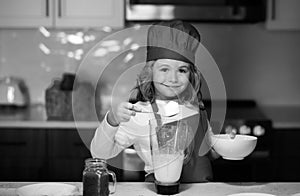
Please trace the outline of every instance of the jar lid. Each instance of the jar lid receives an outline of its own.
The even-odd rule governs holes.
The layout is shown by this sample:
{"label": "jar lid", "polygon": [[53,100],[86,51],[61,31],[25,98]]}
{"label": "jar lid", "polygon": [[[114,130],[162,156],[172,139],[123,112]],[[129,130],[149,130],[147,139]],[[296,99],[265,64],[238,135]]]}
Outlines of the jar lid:
{"label": "jar lid", "polygon": [[105,166],[105,168],[107,163],[105,159],[95,158],[89,158],[85,160],[85,164],[88,165],[93,166],[97,166],[101,165],[99,166]]}

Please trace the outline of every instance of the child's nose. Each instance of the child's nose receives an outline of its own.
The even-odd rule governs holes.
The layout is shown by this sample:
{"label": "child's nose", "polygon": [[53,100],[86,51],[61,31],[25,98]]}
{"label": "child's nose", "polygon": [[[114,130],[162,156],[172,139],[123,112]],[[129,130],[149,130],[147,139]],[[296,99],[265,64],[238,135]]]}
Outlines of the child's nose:
{"label": "child's nose", "polygon": [[168,73],[170,73],[169,77],[169,81],[172,82],[177,82],[178,80],[177,72],[175,71],[171,71]]}

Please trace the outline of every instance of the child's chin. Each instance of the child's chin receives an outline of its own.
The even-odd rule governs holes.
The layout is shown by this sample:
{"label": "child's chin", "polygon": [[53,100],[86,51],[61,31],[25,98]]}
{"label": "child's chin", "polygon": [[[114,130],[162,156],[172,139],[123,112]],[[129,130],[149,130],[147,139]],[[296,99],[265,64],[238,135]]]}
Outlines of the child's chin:
{"label": "child's chin", "polygon": [[164,99],[178,99],[180,94],[180,92],[175,91],[167,89],[168,90],[164,90],[161,94],[161,97],[164,97]]}
{"label": "child's chin", "polygon": [[177,94],[169,93],[170,94],[165,94],[165,97],[168,99],[178,99],[178,95]]}

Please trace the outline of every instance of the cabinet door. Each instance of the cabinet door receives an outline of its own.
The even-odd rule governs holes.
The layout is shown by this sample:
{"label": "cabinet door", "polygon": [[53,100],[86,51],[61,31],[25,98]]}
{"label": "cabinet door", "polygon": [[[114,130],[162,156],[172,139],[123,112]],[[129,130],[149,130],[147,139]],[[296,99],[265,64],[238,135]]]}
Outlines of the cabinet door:
{"label": "cabinet door", "polygon": [[5,181],[37,181],[41,180],[46,172],[46,167],[47,163],[46,159],[47,153],[45,146],[46,142],[46,136],[43,130],[14,129],[13,129],[0,129],[0,180]]}
{"label": "cabinet door", "polygon": [[53,0],[0,0],[0,27],[33,27],[44,26],[48,27],[53,25]]}
{"label": "cabinet door", "polygon": [[[49,157],[52,158],[58,159],[63,158],[70,159],[81,159],[83,164],[85,158],[90,158],[91,156],[88,146],[89,146],[89,144],[85,144],[76,129],[54,129],[52,130],[48,130],[48,139],[49,145],[48,143],[49,151]],[[92,135],[93,137],[94,130],[84,130],[86,131],[86,135],[88,135],[90,142],[92,139]]]}
{"label": "cabinet door", "polygon": [[124,0],[56,0],[56,4],[55,15],[56,15],[55,22],[56,27],[67,27],[65,28],[74,27],[99,27],[103,26],[118,27],[124,27]]}
{"label": "cabinet door", "polygon": [[268,0],[268,10],[267,23],[267,27],[268,29],[281,30],[279,29],[284,30],[284,29],[289,30],[300,30],[300,14],[299,10],[300,6],[300,1],[298,0]]}
{"label": "cabinet door", "polygon": [[[75,129],[60,129],[56,130],[48,130],[48,146],[49,150],[48,163],[48,170],[49,174],[47,179],[51,181],[82,181],[82,172],[84,168],[84,162],[86,158],[92,158],[90,151],[88,147],[93,137],[95,131],[94,129],[80,130],[80,132]],[[108,166],[110,170],[114,171],[117,177],[118,181],[120,181],[122,173],[120,169],[122,162],[122,158],[121,154],[113,159],[108,160],[108,165],[110,164],[116,167],[115,168]]]}
{"label": "cabinet door", "polygon": [[[48,176],[48,180],[53,181],[81,181],[84,164],[84,160],[91,157],[89,150],[82,141],[76,129],[56,129],[58,130],[52,129],[54,130],[48,130],[48,142],[49,154],[48,158],[49,166],[48,170],[49,174]],[[95,131],[93,130],[86,130],[87,134],[90,135]]]}

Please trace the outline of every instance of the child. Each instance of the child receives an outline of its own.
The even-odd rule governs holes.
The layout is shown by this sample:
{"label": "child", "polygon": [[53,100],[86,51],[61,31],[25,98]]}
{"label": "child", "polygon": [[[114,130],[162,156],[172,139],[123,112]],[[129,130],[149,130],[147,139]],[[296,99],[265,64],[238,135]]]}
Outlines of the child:
{"label": "child", "polygon": [[187,163],[184,164],[180,181],[183,182],[204,182],[212,180],[212,172],[210,159],[218,156],[214,151],[210,150],[208,145],[207,153],[199,155],[200,147],[204,140],[210,139],[205,137],[206,131],[211,131],[206,112],[201,100],[200,81],[200,72],[194,64],[195,60],[195,54],[200,42],[200,36],[197,30],[191,24],[180,21],[170,21],[159,23],[150,27],[148,31],[147,44],[147,61],[145,66],[139,76],[137,85],[134,90],[134,97],[128,102],[120,103],[115,109],[111,109],[106,115],[103,121],[97,129],[91,144],[91,152],[94,157],[106,159],[114,157],[125,148],[133,145],[138,154],[145,163],[146,181],[153,181],[154,179],[150,148],[149,133],[150,130],[148,122],[156,116],[150,113],[143,113],[140,111],[163,111],[164,107],[171,101],[176,101],[184,108],[190,108],[196,113],[200,113],[197,124],[195,136],[190,146],[190,157]]}

